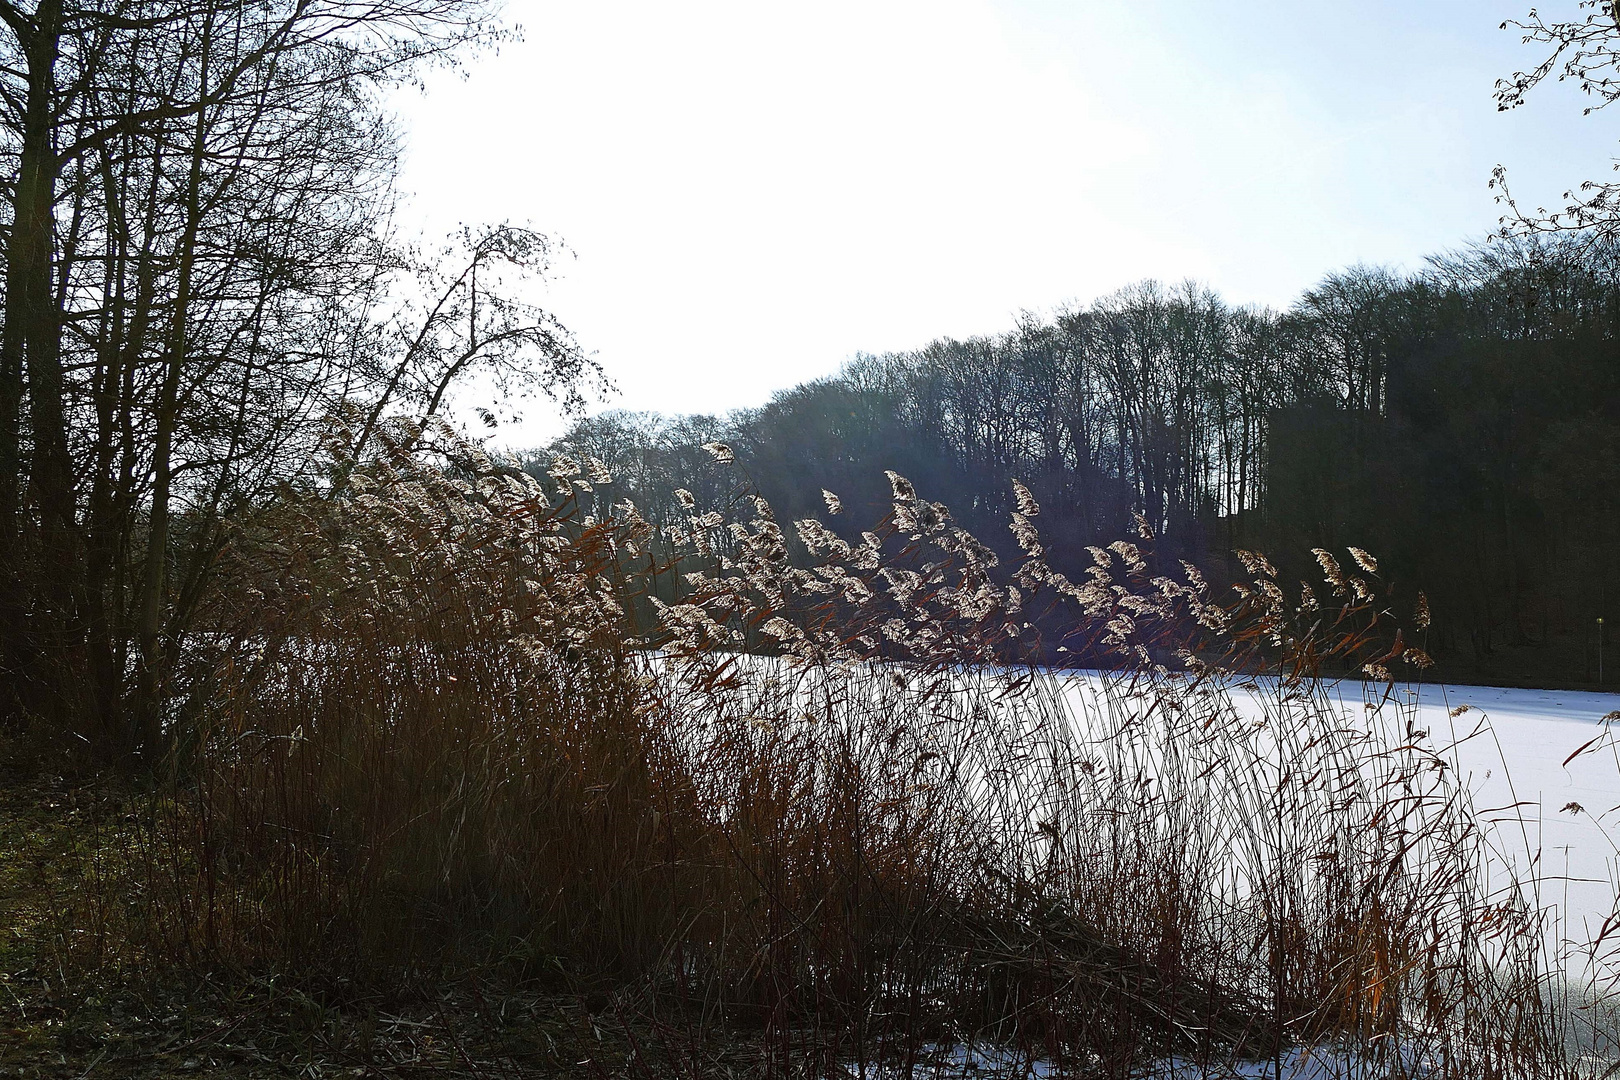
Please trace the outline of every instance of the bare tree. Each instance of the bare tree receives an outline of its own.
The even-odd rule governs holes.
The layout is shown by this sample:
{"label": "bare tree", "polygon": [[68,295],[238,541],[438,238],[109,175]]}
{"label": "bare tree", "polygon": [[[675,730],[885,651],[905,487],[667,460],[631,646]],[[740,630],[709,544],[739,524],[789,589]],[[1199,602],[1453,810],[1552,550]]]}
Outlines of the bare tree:
{"label": "bare tree", "polygon": [[[1495,93],[1498,109],[1504,112],[1524,105],[1531,91],[1549,79],[1575,84],[1592,102],[1583,109],[1584,116],[1606,108],[1620,98],[1620,6],[1612,0],[1578,0],[1576,18],[1550,21],[1534,9],[1522,20],[1505,20],[1500,28],[1520,31],[1524,44],[1538,46],[1546,55],[1537,65],[1496,82]],[[1543,206],[1530,213],[1521,208],[1508,185],[1506,168],[1497,164],[1490,182],[1506,211],[1499,221],[1498,236],[1585,229],[1605,238],[1620,235],[1620,182],[1589,180],[1563,193],[1564,208],[1550,211]]]}
{"label": "bare tree", "polygon": [[0,215],[6,215],[5,319],[0,346],[0,679],[12,693],[3,708],[70,727],[113,754],[159,748],[181,645],[232,516],[308,473],[332,417],[365,416],[363,443],[391,411],[438,412],[455,380],[477,370],[567,397],[594,368],[559,325],[525,297],[522,277],[546,271],[549,241],[515,226],[467,231],[445,262],[401,247],[390,232],[398,141],[379,96],[430,62],[454,62],[464,48],[500,36],[492,8],[478,0],[200,0],[113,0],[104,4],[43,0],[30,12],[0,0],[0,162]]}

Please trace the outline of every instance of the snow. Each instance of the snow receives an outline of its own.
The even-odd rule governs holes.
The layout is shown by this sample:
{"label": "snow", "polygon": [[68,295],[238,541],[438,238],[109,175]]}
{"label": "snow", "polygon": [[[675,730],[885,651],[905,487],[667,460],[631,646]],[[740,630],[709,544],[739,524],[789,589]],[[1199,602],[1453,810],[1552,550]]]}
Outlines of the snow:
{"label": "snow", "polygon": [[[1452,763],[1471,796],[1474,808],[1493,843],[1495,860],[1536,889],[1535,902],[1546,914],[1550,955],[1578,982],[1605,974],[1583,968],[1580,947],[1592,941],[1615,910],[1620,888],[1620,722],[1613,723],[1616,740],[1605,739],[1610,715],[1620,721],[1620,693],[1434,684],[1395,690],[1393,698],[1381,699],[1383,687],[1347,679],[1328,688],[1348,722],[1366,718],[1368,702],[1379,703],[1385,722],[1428,732],[1422,742]],[[1262,713],[1261,697],[1276,698],[1276,681],[1260,678],[1232,691],[1238,712],[1258,718]],[[1070,672],[1069,692],[1098,702],[1112,677],[1099,672]],[[1620,932],[1608,943],[1617,950],[1615,975],[1620,975]]]}
{"label": "snow", "polygon": [[[1620,693],[1435,684],[1400,689],[1382,706],[1386,723],[1410,725],[1428,733],[1424,743],[1455,766],[1493,840],[1497,858],[1523,880],[1534,881],[1562,949],[1591,940],[1615,909],[1620,886],[1620,723],[1614,723],[1616,742],[1605,739],[1608,715],[1620,722]],[[1348,679],[1328,688],[1350,722],[1366,716],[1367,702],[1379,702],[1382,687]],[[1064,674],[1068,692],[1090,701],[1075,711],[1095,715],[1108,683],[1120,677],[1087,670]],[[1276,697],[1276,681],[1262,678],[1232,690],[1239,712],[1257,717],[1262,713],[1261,697]]]}
{"label": "snow", "polygon": [[[1620,756],[1606,739],[1569,761],[1570,756],[1606,732],[1605,716],[1620,712],[1620,694],[1434,684],[1417,690],[1417,714],[1439,749],[1450,744],[1482,818],[1493,823],[1500,857],[1539,883],[1541,903],[1553,918],[1548,927],[1558,951],[1572,954],[1566,970],[1577,978],[1583,974],[1574,962],[1580,946],[1592,940],[1615,909],[1616,882],[1620,882],[1615,831],[1620,824]],[[1469,711],[1450,715],[1464,705]]]}

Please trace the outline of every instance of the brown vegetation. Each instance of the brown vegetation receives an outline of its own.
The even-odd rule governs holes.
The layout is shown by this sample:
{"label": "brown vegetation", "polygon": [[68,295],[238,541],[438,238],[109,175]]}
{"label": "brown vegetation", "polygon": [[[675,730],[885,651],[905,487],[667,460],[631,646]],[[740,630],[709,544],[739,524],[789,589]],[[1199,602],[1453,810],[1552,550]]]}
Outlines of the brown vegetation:
{"label": "brown vegetation", "polygon": [[[891,515],[857,547],[829,539],[816,566],[795,566],[763,501],[737,522],[694,505],[677,536],[656,537],[631,506],[591,517],[579,498],[605,479],[593,463],[559,462],[548,482],[534,480],[447,435],[391,431],[381,458],[334,463],[339,486],[289,499],[233,536],[222,598],[193,659],[214,669],[190,745],[141,826],[121,835],[142,888],[117,915],[127,947],[158,968],[268,973],[321,995],[411,994],[474,980],[601,997],[649,1041],[643,1061],[676,1062],[683,1048],[752,1044],[765,1075],[809,1075],[876,1065],[906,1073],[942,1044],[989,1044],[1084,1075],[1126,1075],[1175,1054],[1207,1063],[1344,1047],[1376,1067],[1469,1077],[1553,1074],[1563,1067],[1560,1021],[1546,1004],[1536,913],[1487,884],[1487,857],[1465,791],[1384,687],[1385,665],[1427,662],[1393,632],[1365,551],[1347,571],[1324,551],[1322,596],[1287,601],[1261,556],[1238,603],[1214,604],[1194,568],[1159,574],[1146,536],[1094,552],[1094,572],[1077,585],[1044,563],[1033,498],[1020,489],[1014,528],[1026,557],[1006,585],[992,580],[986,549],[896,475]],[[1116,656],[1118,670],[1087,681],[994,659],[1039,637],[1020,612],[1065,604],[1079,633]],[[1343,717],[1314,673],[1327,657],[1377,673],[1368,717]]]}

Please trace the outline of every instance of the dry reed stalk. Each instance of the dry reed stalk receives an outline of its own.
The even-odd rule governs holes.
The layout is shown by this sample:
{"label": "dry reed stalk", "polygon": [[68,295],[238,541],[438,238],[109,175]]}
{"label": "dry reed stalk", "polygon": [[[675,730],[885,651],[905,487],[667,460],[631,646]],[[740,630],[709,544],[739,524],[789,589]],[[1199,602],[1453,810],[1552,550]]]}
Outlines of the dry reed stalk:
{"label": "dry reed stalk", "polygon": [[[853,541],[812,520],[795,525],[816,564],[797,566],[765,501],[743,522],[691,505],[685,526],[656,538],[630,506],[605,507],[606,468],[559,461],[545,481],[524,476],[439,431],[440,466],[418,451],[335,465],[341,490],[289,500],[240,535],[232,592],[216,603],[211,719],[153,834],[152,933],[172,957],[346,979],[438,978],[472,967],[634,992],[640,1010],[693,1042],[755,1032],[770,1072],[916,1066],[929,1044],[988,1041],[1081,1073],[1124,1076],[1178,1053],[1206,1063],[1349,1045],[1368,1069],[1501,1078],[1563,1068],[1529,914],[1487,891],[1486,858],[1466,794],[1388,694],[1363,717],[1343,717],[1319,677],[1327,666],[1387,677],[1390,663],[1427,663],[1393,628],[1371,578],[1351,578],[1323,551],[1327,596],[1288,600],[1263,556],[1240,553],[1252,577],[1233,604],[1217,604],[1197,569],[1156,570],[1149,531],[1099,550],[1083,583],[1048,566],[1027,489],[1011,525],[1024,559],[1003,581],[994,554],[896,475],[891,517]],[[1088,679],[1008,661],[1109,656],[1116,670]]]}

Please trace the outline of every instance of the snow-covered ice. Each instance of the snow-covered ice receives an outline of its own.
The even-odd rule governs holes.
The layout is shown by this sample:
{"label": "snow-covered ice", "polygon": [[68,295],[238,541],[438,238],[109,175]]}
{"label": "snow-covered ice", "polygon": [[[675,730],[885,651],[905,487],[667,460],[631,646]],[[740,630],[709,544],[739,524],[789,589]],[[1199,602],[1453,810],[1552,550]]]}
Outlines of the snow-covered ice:
{"label": "snow-covered ice", "polygon": [[[1603,740],[1571,761],[1569,757],[1605,733],[1605,717],[1620,711],[1620,693],[1522,689],[1459,685],[1431,685],[1418,690],[1418,715],[1438,748],[1454,743],[1456,758],[1481,818],[1494,822],[1500,856],[1540,882],[1540,903],[1561,916],[1553,931],[1572,947],[1590,941],[1615,909],[1617,837],[1620,826],[1620,760],[1614,745]],[[1464,705],[1468,710],[1452,717]]]}

